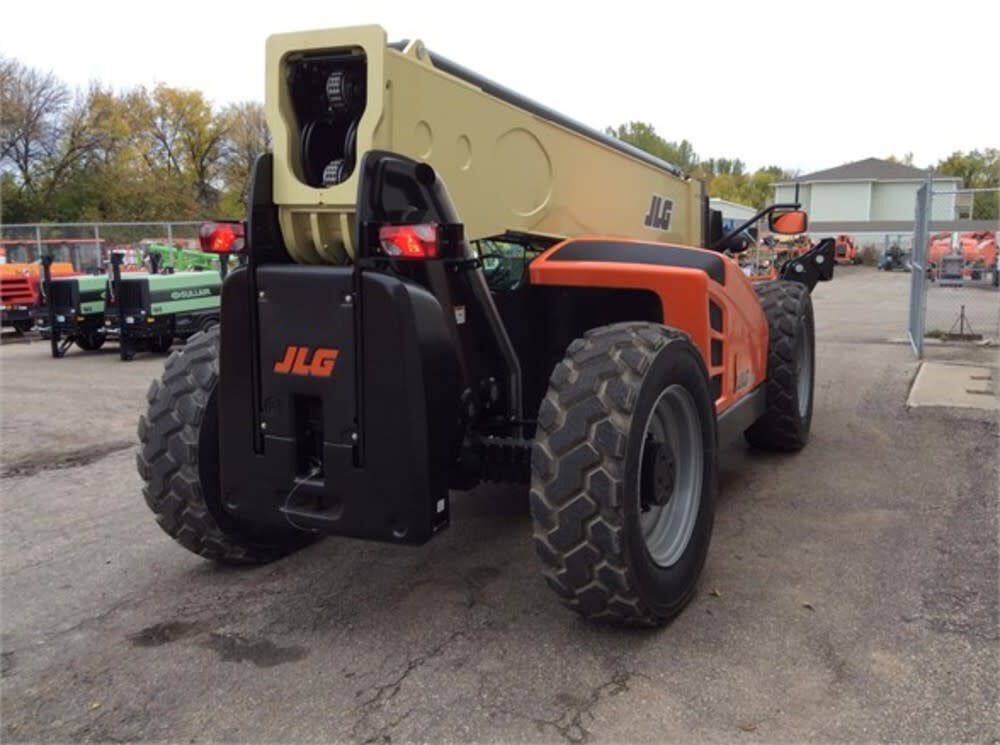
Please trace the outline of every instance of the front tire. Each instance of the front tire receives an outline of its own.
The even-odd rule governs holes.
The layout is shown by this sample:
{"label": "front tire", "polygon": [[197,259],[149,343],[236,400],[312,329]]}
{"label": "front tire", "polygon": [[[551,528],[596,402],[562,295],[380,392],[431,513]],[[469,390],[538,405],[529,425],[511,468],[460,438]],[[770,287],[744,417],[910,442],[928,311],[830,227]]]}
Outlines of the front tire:
{"label": "front tire", "polygon": [[745,437],[751,445],[761,449],[779,451],[799,451],[807,443],[810,432],[814,394],[815,343],[813,310],[809,290],[805,285],[791,280],[758,284],[755,288],[769,324],[769,341],[766,389],[767,407],[764,415],[745,431]]}
{"label": "front tire", "polygon": [[173,341],[173,337],[169,335],[162,336],[153,338],[150,342],[150,349],[153,353],[160,354],[166,354],[171,348]]}
{"label": "front tire", "polygon": [[77,337],[75,341],[77,345],[81,350],[88,351],[97,351],[102,347],[106,339],[105,334],[95,333],[89,333],[82,336]]}
{"label": "front tire", "polygon": [[567,606],[587,617],[619,625],[657,626],[676,616],[693,597],[711,538],[717,477],[717,439],[715,414],[704,363],[698,350],[683,333],[656,324],[631,322],[596,328],[571,344],[564,360],[555,367],[539,413],[532,457],[531,502],[535,542],[547,582]]}
{"label": "front tire", "polygon": [[208,559],[227,564],[260,564],[279,558],[312,541],[312,534],[291,530],[260,529],[240,523],[223,509],[219,487],[218,417],[217,402],[219,339],[218,329],[207,333],[194,335],[188,344],[168,359],[161,379],[153,382],[147,394],[148,410],[139,420],[138,433],[141,447],[137,456],[138,472],[144,483],[143,494],[160,527],[185,548]]}

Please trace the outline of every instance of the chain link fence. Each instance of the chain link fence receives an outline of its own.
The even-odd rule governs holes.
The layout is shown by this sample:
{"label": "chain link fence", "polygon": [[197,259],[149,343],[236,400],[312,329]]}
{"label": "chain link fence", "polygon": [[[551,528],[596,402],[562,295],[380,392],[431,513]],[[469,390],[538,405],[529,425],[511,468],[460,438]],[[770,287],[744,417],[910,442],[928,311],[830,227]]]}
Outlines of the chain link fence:
{"label": "chain link fence", "polygon": [[910,262],[913,272],[910,301],[909,336],[917,357],[923,357],[925,339],[1000,344],[1000,268],[997,242],[1000,223],[991,230],[931,234],[927,218],[931,213],[934,196],[945,192],[932,192],[929,183],[921,187],[917,195],[914,237]]}
{"label": "chain link fence", "polygon": [[109,264],[112,252],[123,252],[125,266],[141,267],[151,252],[163,254],[164,266],[172,266],[178,261],[182,251],[196,251],[198,247],[198,233],[201,222],[144,222],[140,223],[56,223],[0,225],[0,263],[35,263],[45,256],[52,256],[54,261],[71,263],[75,271],[91,273],[103,273]]}
{"label": "chain link fence", "polygon": [[962,278],[957,280],[938,280],[928,284],[924,326],[926,338],[1000,343],[1000,292],[996,285],[996,271],[979,271],[964,269]]}
{"label": "chain link fence", "polygon": [[886,256],[891,254],[897,247],[904,257],[908,257],[912,254],[913,242],[913,236],[908,233],[864,232],[851,233],[852,239],[859,250],[859,258],[861,263],[867,266],[882,266]]}

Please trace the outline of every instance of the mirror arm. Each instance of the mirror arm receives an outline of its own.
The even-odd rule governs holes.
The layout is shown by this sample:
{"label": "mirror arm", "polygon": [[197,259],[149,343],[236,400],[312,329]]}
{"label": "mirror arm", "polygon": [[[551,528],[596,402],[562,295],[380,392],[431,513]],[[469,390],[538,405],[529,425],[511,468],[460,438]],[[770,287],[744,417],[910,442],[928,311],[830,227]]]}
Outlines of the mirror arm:
{"label": "mirror arm", "polygon": [[714,250],[756,223],[774,211],[779,209],[800,210],[801,204],[797,202],[795,203],[777,204],[771,205],[760,211],[748,220],[713,243],[709,248]]}

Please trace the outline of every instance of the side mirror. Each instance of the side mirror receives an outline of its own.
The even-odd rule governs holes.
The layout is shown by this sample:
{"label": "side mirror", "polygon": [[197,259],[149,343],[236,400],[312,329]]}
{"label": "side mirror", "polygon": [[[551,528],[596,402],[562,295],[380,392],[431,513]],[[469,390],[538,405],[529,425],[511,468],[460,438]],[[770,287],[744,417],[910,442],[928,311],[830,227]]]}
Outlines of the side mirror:
{"label": "side mirror", "polygon": [[797,234],[806,232],[808,224],[807,216],[804,211],[796,210],[777,210],[769,214],[769,230],[773,233],[789,235]]}

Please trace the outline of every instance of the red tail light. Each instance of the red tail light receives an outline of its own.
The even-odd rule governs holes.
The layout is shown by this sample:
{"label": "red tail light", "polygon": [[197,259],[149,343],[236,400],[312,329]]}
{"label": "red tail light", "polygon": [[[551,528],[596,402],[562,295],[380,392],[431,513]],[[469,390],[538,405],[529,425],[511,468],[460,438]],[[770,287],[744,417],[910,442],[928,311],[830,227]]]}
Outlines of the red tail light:
{"label": "red tail light", "polygon": [[434,258],[438,257],[438,226],[434,224],[416,224],[418,225],[382,226],[379,230],[379,239],[382,252],[386,255],[394,257],[415,259]]}
{"label": "red tail light", "polygon": [[244,247],[244,228],[242,222],[206,222],[201,225],[199,236],[201,251],[212,253],[240,253]]}

